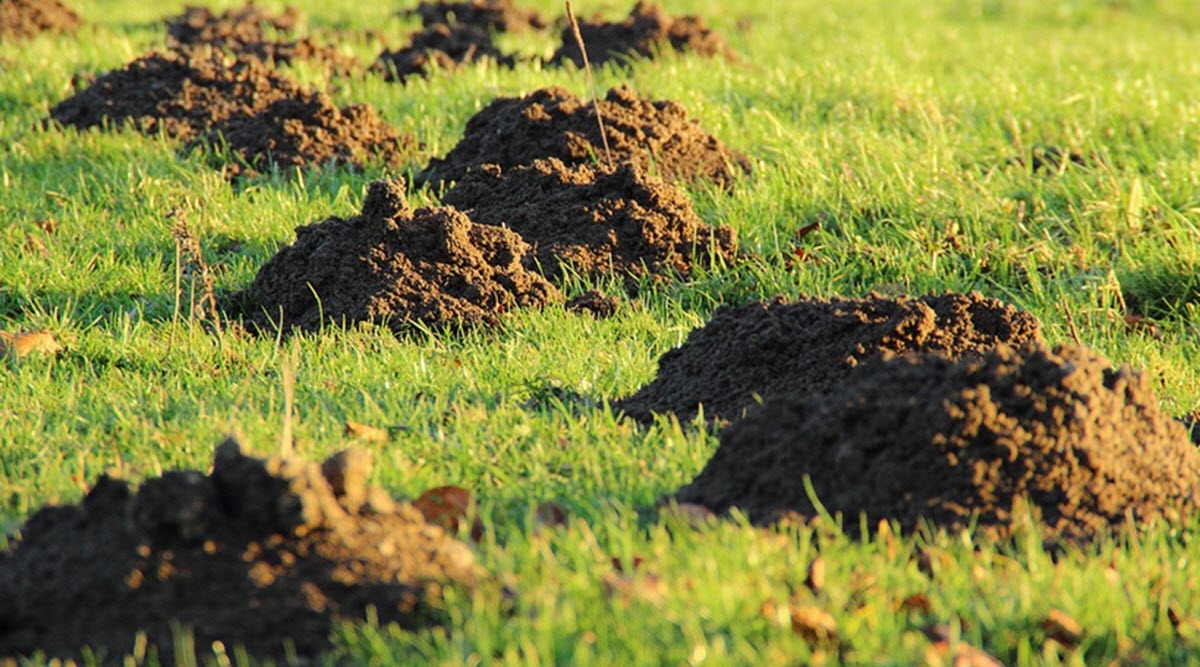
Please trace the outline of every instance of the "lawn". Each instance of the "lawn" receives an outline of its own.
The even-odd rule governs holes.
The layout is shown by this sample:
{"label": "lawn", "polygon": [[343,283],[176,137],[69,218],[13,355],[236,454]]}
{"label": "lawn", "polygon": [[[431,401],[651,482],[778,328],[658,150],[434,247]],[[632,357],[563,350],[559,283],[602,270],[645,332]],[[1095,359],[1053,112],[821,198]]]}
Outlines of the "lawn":
{"label": "lawn", "polygon": [[[195,316],[196,287],[183,270],[172,228],[182,218],[199,241],[221,294],[242,289],[300,225],[359,212],[368,182],[407,170],[272,172],[233,187],[201,152],[181,156],[172,142],[135,133],[40,127],[49,107],[70,94],[72,76],[118,68],[164,42],[161,20],[184,5],[87,1],[73,3],[87,23],[76,36],[0,43],[0,331],[49,330],[64,347],[58,354],[0,358],[0,534],[13,534],[44,503],[74,503],[105,470],[136,481],[176,468],[207,468],[215,445],[231,431],[262,455],[277,451],[285,416],[284,376],[295,369],[294,447],[316,461],[352,443],[374,452],[374,481],[402,499],[443,484],[471,491],[484,532],[471,548],[492,577],[472,592],[450,591],[442,625],[410,633],[369,622],[339,626],[328,661],[355,664],[949,664],[966,649],[940,650],[934,635],[988,652],[1004,664],[1200,664],[1200,571],[1194,518],[1186,528],[1129,533],[1052,553],[1033,537],[995,546],[962,534],[899,535],[843,516],[841,526],[754,528],[741,516],[697,520],[658,501],[695,477],[717,446],[717,429],[663,416],[647,427],[623,418],[607,405],[652,380],[657,360],[722,305],[784,297],[979,291],[1036,314],[1050,343],[1079,341],[1152,376],[1165,413],[1184,416],[1200,406],[1200,15],[1188,0],[755,1],[671,0],[670,13],[703,15],[742,57],[739,63],[675,55],[594,72],[599,92],[625,81],[652,99],[677,99],[704,128],[752,159],[755,173],[728,192],[699,185],[687,189],[702,220],[733,226],[751,259],[623,296],[616,316],[600,320],[555,306],[513,314],[497,329],[461,334],[337,328],[279,339],[213,331]],[[289,70],[297,79],[326,88],[338,103],[370,102],[387,122],[422,142],[407,171],[453,148],[470,116],[493,99],[555,84],[588,96],[585,72],[524,63],[511,70],[482,64],[395,85],[376,75],[329,81],[303,63]],[[389,2],[358,7],[299,0],[310,30],[366,61],[416,27]],[[503,35],[508,48],[548,56],[555,37]],[[356,441],[344,432],[347,420],[388,429],[385,442]],[[1032,170],[1032,154],[1055,147],[1081,159]],[[623,16],[629,3],[577,1],[577,13]],[[819,610],[833,619],[833,636],[815,637],[802,618]],[[579,279],[566,286],[567,297],[594,287],[622,295],[620,283]],[[564,509],[566,525],[542,525],[535,512],[545,502]],[[1061,613],[1083,628],[1065,639],[1053,620]],[[436,203],[437,192],[412,191],[414,205]],[[556,2],[529,1],[550,17],[562,13]],[[231,660],[199,646],[200,663]],[[814,560],[826,580],[809,585]]]}

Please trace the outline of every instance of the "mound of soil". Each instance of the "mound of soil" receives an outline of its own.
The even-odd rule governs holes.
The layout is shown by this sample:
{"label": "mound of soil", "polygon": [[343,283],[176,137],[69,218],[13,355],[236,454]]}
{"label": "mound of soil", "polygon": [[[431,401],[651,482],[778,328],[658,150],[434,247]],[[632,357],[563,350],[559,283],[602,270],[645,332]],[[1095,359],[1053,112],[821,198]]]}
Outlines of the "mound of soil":
{"label": "mound of soil", "polygon": [[[504,168],[525,165],[542,158],[557,158],[568,164],[592,164],[606,157],[593,105],[558,87],[539,89],[522,98],[498,97],[468,121],[462,140],[442,159],[434,158],[417,177],[417,183],[435,185],[461,180],[467,172],[492,163]],[[730,189],[740,174],[751,172],[750,161],[701,129],[677,102],[646,100],[626,85],[612,89],[599,104],[613,161],[632,163],[645,172],[655,170],[668,180],[690,182],[708,180]]]}
{"label": "mound of soil", "polygon": [[457,25],[452,27],[444,24],[436,24],[412,36],[409,45],[398,50],[386,50],[379,55],[372,69],[382,74],[386,80],[402,82],[412,76],[426,76],[434,69],[454,70],[459,66],[489,58],[502,66],[512,68],[516,58],[501,53],[496,47],[489,30],[472,25]]}
{"label": "mound of soil", "polygon": [[655,413],[674,412],[682,422],[692,420],[702,407],[708,419],[735,420],[758,401],[776,396],[824,396],[839,387],[857,364],[885,352],[897,354],[934,351],[956,358],[983,352],[1002,344],[1018,345],[1041,340],[1040,325],[1033,315],[974,292],[892,299],[875,294],[859,299],[834,299],[804,298],[790,303],[780,298],[767,302],[718,309],[706,325],[691,332],[684,344],[659,358],[657,378],[631,396],[616,402],[613,407],[640,421],[649,421]]}
{"label": "mound of soil", "polygon": [[85,89],[52,107],[49,117],[58,123],[84,129],[109,123],[116,124],[131,123],[143,132],[187,139],[236,114],[250,114],[263,109],[276,100],[301,95],[301,88],[260,61],[252,59],[230,59],[214,51],[184,53],[153,53],[134,61],[123,68],[104,73]]}
{"label": "mound of soil", "polygon": [[512,0],[469,0],[462,2],[436,0],[435,2],[423,1],[414,8],[403,13],[406,15],[419,17],[423,25],[428,28],[437,25],[471,25],[482,29],[503,32],[546,28],[549,24],[536,11],[514,7]]}
{"label": "mound of soil", "polygon": [[42,33],[74,33],[82,23],[79,16],[72,10],[57,0],[0,0],[0,38],[6,41],[29,38]]}
{"label": "mound of soil", "polygon": [[635,166],[627,163],[614,167],[569,166],[554,158],[511,168],[489,165],[473,170],[442,196],[443,203],[464,211],[476,222],[512,228],[532,245],[542,273],[552,280],[562,277],[564,262],[584,275],[620,274],[632,278],[643,275],[660,276],[690,273],[695,263],[708,264],[714,256],[731,261],[735,255],[736,233],[729,227],[713,228],[701,222],[684,194],[665,182],[644,176]]}
{"label": "mound of soil", "polygon": [[[624,21],[611,23],[599,18],[580,22],[579,30],[587,49],[588,60],[594,65],[633,57],[652,58],[665,50],[694,53],[707,57],[722,56],[732,60],[735,56],[721,37],[714,33],[703,19],[695,16],[673,17],[658,5],[651,2],[639,1]],[[568,25],[562,31],[561,38],[562,44],[549,61],[551,65],[561,65],[568,61],[583,68],[583,58],[572,28]]]}
{"label": "mound of soil", "polygon": [[1094,352],[1076,347],[1046,348],[1033,344],[1020,348],[1002,346],[981,356],[954,361],[935,353],[878,359],[857,369],[840,389],[828,397],[791,393],[775,397],[723,433],[718,450],[696,479],[677,493],[678,501],[701,504],[720,512],[739,506],[755,521],[765,521],[784,511],[815,517],[816,511],[805,492],[803,477],[809,475],[817,497],[831,513],[843,513],[850,525],[864,512],[870,522],[894,518],[909,532],[924,518],[957,531],[977,517],[980,534],[1005,538],[1021,520],[1013,514],[1022,506],[1038,510],[1044,540],[1088,540],[1124,522],[1128,511],[1140,521],[1164,517],[1177,521],[1195,511],[1200,501],[1200,456],[1179,424],[1160,412],[1149,377],[1126,367],[1116,369]]}
{"label": "mound of soil", "polygon": [[400,134],[379,118],[373,107],[367,104],[352,105],[340,109],[322,92],[302,92],[293,97],[282,98],[253,113],[238,113],[215,124],[197,143],[223,144],[240,156],[244,164],[230,165],[231,175],[243,175],[267,168],[272,162],[281,167],[344,164],[360,169],[368,163],[381,163],[398,168],[417,146],[411,138]]}
{"label": "mound of soil", "polygon": [[278,326],[316,331],[326,324],[384,323],[397,332],[417,323],[438,328],[496,324],[503,313],[516,307],[539,306],[563,298],[555,287],[521,265],[529,247],[513,230],[474,223],[464,214],[450,207],[424,208],[412,212],[405,199],[403,185],[397,181],[377,181],[371,184],[361,215],[347,220],[336,217],[297,229],[297,242],[281,250],[263,266],[245,295],[252,307],[251,324],[271,332]]}
{"label": "mound of soil", "polygon": [[84,645],[109,652],[109,659],[132,652],[139,630],[168,663],[173,660],[171,621],[190,628],[199,647],[220,639],[231,651],[240,644],[257,657],[284,658],[286,642],[292,642],[300,656],[311,656],[329,647],[329,632],[335,619],[362,619],[372,606],[381,620],[412,628],[437,620],[430,603],[439,597],[444,584],[472,585],[479,572],[469,549],[426,521],[414,506],[394,502],[383,490],[366,483],[372,467],[369,453],[346,449],[321,465],[288,458],[259,459],[246,455],[232,438],[217,448],[212,474],[176,470],[146,481],[134,490],[122,481],[102,476],[80,505],[43,508],[27,521],[15,546],[0,557],[0,657],[28,656],[35,651],[78,658]]}
{"label": "mound of soil", "polygon": [[251,4],[240,8],[231,9],[221,14],[215,14],[206,7],[188,7],[182,15],[166,20],[169,42],[175,50],[186,50],[204,46],[228,50],[239,55],[250,56],[277,64],[289,64],[296,60],[319,60],[325,62],[333,71],[346,74],[357,66],[356,60],[341,53],[332,47],[320,44],[308,37],[283,41],[269,40],[268,27],[284,33],[294,31],[300,22],[300,14],[296,8],[288,6],[283,14],[275,14]]}

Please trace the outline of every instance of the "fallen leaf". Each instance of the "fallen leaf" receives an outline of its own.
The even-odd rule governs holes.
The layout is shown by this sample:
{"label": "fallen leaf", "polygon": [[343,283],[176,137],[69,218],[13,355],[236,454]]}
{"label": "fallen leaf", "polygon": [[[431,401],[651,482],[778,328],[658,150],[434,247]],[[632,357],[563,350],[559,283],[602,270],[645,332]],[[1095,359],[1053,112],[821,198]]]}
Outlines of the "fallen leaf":
{"label": "fallen leaf", "polygon": [[1147,316],[1127,314],[1123,318],[1127,331],[1134,332],[1141,332],[1153,338],[1159,338],[1161,335],[1161,331],[1157,323]]}
{"label": "fallen leaf", "polygon": [[931,643],[926,653],[926,664],[930,667],[940,667],[947,664],[946,657],[950,658],[949,664],[955,667],[1003,667],[1003,663],[993,656],[986,652],[961,641],[957,642],[952,646],[952,637],[950,627],[940,624],[926,627],[922,631]]}
{"label": "fallen leaf", "polygon": [[1081,624],[1070,616],[1058,609],[1051,609],[1040,626],[1047,634],[1048,638],[1057,642],[1068,648],[1075,648],[1083,637],[1083,628]]}
{"label": "fallen leaf", "polygon": [[660,578],[653,574],[645,574],[627,575],[615,573],[607,573],[601,580],[606,594],[610,599],[615,598],[626,604],[634,600],[653,604],[660,604],[665,601],[666,585]]}
{"label": "fallen leaf", "polygon": [[54,354],[62,349],[54,335],[47,331],[33,331],[16,333],[0,332],[0,355],[13,354],[17,357],[24,357],[30,354],[39,353]]}
{"label": "fallen leaf", "polygon": [[898,611],[915,611],[926,615],[931,613],[932,607],[930,600],[924,593],[915,593],[903,599],[898,605]]}
{"label": "fallen leaf", "polygon": [[792,631],[804,638],[811,645],[823,645],[837,642],[838,636],[836,621],[831,614],[817,607],[798,605],[792,605],[789,610]]}
{"label": "fallen leaf", "polygon": [[[466,518],[471,508],[472,502],[471,494],[463,488],[454,486],[441,486],[426,491],[411,503],[418,509],[429,523],[440,526],[451,532],[457,532],[461,524]],[[482,525],[477,519],[471,526],[471,538],[476,541],[482,537]]]}
{"label": "fallen leaf", "polygon": [[48,258],[50,254],[46,246],[38,237],[31,233],[26,233],[24,247],[28,252],[39,255],[44,258]]}
{"label": "fallen leaf", "polygon": [[380,428],[349,420],[346,420],[344,428],[344,434],[348,436],[370,442],[381,443],[388,441],[388,433],[386,429]]}
{"label": "fallen leaf", "polygon": [[823,559],[818,556],[809,565],[806,577],[805,584],[814,594],[818,594],[824,589],[826,580],[825,565]]}

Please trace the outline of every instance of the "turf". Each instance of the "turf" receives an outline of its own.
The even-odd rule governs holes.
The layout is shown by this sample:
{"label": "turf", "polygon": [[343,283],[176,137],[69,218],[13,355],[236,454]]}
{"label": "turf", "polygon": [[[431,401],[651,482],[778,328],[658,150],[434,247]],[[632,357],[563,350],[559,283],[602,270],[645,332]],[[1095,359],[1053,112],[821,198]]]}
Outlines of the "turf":
{"label": "turf", "polygon": [[[711,132],[755,161],[756,175],[733,191],[690,189],[702,219],[733,226],[759,259],[694,276],[684,284],[645,290],[613,319],[598,321],[555,308],[515,316],[497,331],[454,338],[425,332],[399,338],[382,329],[334,330],[281,341],[212,333],[195,317],[193,284],[182,268],[171,229],[181,218],[198,238],[222,292],[242,288],[300,224],[357,212],[375,169],[273,173],[233,189],[211,166],[212,155],[178,156],[172,144],[133,133],[40,129],[49,106],[68,95],[72,75],[116,68],[164,42],[159,20],[183,5],[91,1],[73,3],[89,24],[77,35],[0,46],[0,330],[49,328],[66,347],[59,356],[0,359],[0,532],[9,532],[45,502],[76,502],[88,481],[113,468],[136,480],[171,468],[205,466],[219,437],[234,429],[262,453],[276,447],[283,418],[282,371],[297,366],[295,433],[299,452],[317,459],[346,445],[346,419],[390,428],[390,442],[374,445],[378,483],[407,498],[435,485],[457,484],[475,493],[486,534],[475,551],[497,580],[474,593],[450,596],[445,627],[409,634],[370,623],[342,627],[329,661],[382,664],[911,664],[940,659],[922,630],[936,624],[1008,664],[1200,664],[1198,529],[1122,536],[1050,555],[1032,540],[997,547],[939,534],[890,537],[845,516],[842,527],[755,529],[737,518],[698,524],[655,503],[697,473],[717,445],[713,431],[665,418],[646,428],[616,417],[606,405],[651,379],[657,359],[721,304],[800,293],[819,295],[978,290],[1030,310],[1043,320],[1050,342],[1080,341],[1154,376],[1166,411],[1179,415],[1200,408],[1197,260],[1200,256],[1199,16],[1189,0],[756,1],[678,0],[669,11],[704,15],[744,58],[741,64],[674,57],[596,72],[600,90],[627,80],[642,94],[678,100]],[[480,65],[399,86],[375,77],[335,82],[329,89],[339,103],[371,102],[383,118],[425,144],[409,169],[451,148],[471,114],[493,98],[556,83],[586,95],[584,73],[523,64],[513,71]],[[416,26],[385,3],[354,7],[298,1],[312,29],[366,60]],[[809,643],[788,619],[790,604],[826,610],[837,624],[837,641]],[[1028,155],[1038,145],[1078,151],[1086,163],[1032,171]],[[1081,622],[1079,642],[1055,643],[1042,623],[1053,607]],[[548,500],[566,509],[566,527],[538,527],[533,511]],[[503,44],[548,56],[553,39],[510,35]],[[828,572],[819,594],[803,586],[810,564],[819,555]],[[625,14],[627,3],[577,2],[578,13]],[[234,649],[199,647],[203,661],[242,662]],[[800,243],[810,261],[792,261],[798,230],[820,222]],[[299,66],[294,75],[319,83],[319,72]],[[529,2],[557,17],[557,2]],[[1155,327],[1127,325],[1140,314]],[[918,564],[933,559],[932,579]]]}

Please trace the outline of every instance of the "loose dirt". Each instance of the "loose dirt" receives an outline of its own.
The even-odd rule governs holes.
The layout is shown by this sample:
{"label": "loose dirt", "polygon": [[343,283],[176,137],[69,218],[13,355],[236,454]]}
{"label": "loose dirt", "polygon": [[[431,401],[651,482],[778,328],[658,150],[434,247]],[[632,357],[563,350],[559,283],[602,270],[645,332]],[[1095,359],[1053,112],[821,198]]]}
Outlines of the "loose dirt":
{"label": "loose dirt", "polygon": [[805,491],[803,477],[809,475],[818,499],[830,513],[842,513],[851,527],[864,512],[872,526],[879,519],[895,519],[908,532],[923,518],[956,531],[978,518],[978,534],[1005,539],[1025,520],[1018,510],[1029,507],[1040,513],[1043,540],[1087,541],[1123,523],[1129,511],[1139,522],[1164,517],[1176,521],[1193,513],[1200,502],[1200,457],[1182,426],[1159,410],[1149,376],[1123,367],[1116,369],[1095,352],[1077,347],[1048,348],[1032,344],[1021,348],[1002,346],[981,356],[954,361],[935,353],[891,357],[864,364],[836,392],[826,396],[795,392],[778,395],[723,432],[717,452],[696,479],[677,493],[679,502],[698,503],[720,512],[739,506],[756,522],[769,521],[784,511],[811,517],[817,514]]}
{"label": "loose dirt", "polygon": [[80,505],[46,507],[27,520],[15,545],[0,560],[0,658],[30,655],[33,651],[78,658],[84,645],[109,652],[108,660],[134,651],[136,633],[142,632],[166,663],[174,661],[171,621],[192,629],[196,646],[207,647],[221,640],[231,655],[238,644],[259,658],[283,659],[286,641],[307,658],[329,647],[329,633],[334,620],[363,619],[371,606],[381,622],[413,628],[438,620],[434,610],[444,585],[470,586],[480,574],[469,548],[426,522],[419,511],[366,483],[371,471],[371,456],[365,451],[344,450],[321,465],[288,458],[247,456],[232,438],[217,448],[212,473],[173,470],[134,489],[122,481],[102,476]]}
{"label": "loose dirt", "polygon": [[555,281],[563,276],[563,263],[588,276],[616,273],[633,279],[646,275],[661,277],[690,274],[694,266],[711,264],[714,258],[730,261],[735,257],[736,235],[730,227],[710,227],[699,220],[685,194],[659,179],[646,177],[632,164],[609,167],[569,166],[554,158],[507,169],[491,164],[472,171],[442,196],[443,203],[464,211],[476,222],[512,228],[531,244],[542,274]]}
{"label": "loose dirt", "polygon": [[616,298],[606,295],[597,290],[589,290],[567,301],[565,305],[567,311],[582,314],[589,314],[598,319],[606,319],[615,315],[619,309],[620,303]]}
{"label": "loose dirt", "polygon": [[444,0],[438,0],[434,2],[422,2],[413,9],[402,12],[406,15],[419,17],[426,28],[436,25],[470,25],[486,30],[494,30],[500,32],[519,31],[531,29],[545,29],[549,23],[535,11],[516,7],[511,0],[469,0],[465,2],[448,2]]}
{"label": "loose dirt", "polygon": [[[692,53],[707,57],[721,56],[731,60],[736,57],[720,36],[713,32],[703,19],[695,16],[673,17],[657,4],[642,1],[637,3],[627,18],[621,22],[611,23],[599,18],[580,22],[579,29],[587,48],[588,60],[594,65],[631,58],[653,58],[663,51],[669,50]],[[553,65],[561,65],[568,61],[572,62],[578,67],[583,67],[583,58],[571,26],[562,29],[562,44],[549,61]]]}
{"label": "loose dirt", "polygon": [[80,27],[81,21],[78,14],[57,0],[0,0],[0,38],[6,41],[30,38],[43,33],[73,33]]}
{"label": "loose dirt", "polygon": [[[536,159],[557,158],[568,164],[591,164],[607,160],[592,104],[559,87],[540,89],[520,98],[498,97],[468,121],[462,140],[442,159],[435,158],[417,177],[416,183],[436,186],[461,179],[467,172],[491,163],[506,168],[533,163]],[[644,172],[656,172],[670,181],[712,181],[729,190],[740,175],[751,172],[750,161],[701,129],[677,102],[646,100],[626,85],[610,90],[600,105],[614,162],[631,162]]]}
{"label": "loose dirt", "polygon": [[521,264],[530,248],[513,230],[474,223],[464,214],[450,207],[424,208],[412,212],[405,199],[403,185],[397,181],[372,182],[361,214],[348,220],[336,217],[297,229],[297,240],[265,264],[244,296],[251,309],[250,324],[274,332],[281,319],[284,327],[316,331],[326,324],[384,323],[397,332],[417,324],[435,328],[495,325],[504,313],[518,307],[535,307],[563,299],[557,289]]}
{"label": "loose dirt", "polygon": [[486,59],[493,61],[499,65],[511,68],[515,63],[515,58],[500,52],[494,44],[490,33],[487,29],[471,25],[454,25],[436,24],[413,35],[408,45],[395,51],[386,50],[379,55],[372,69],[382,74],[386,80],[402,82],[413,76],[427,76],[435,69],[454,70],[461,66]]}
{"label": "loose dirt", "polygon": [[803,298],[793,302],[777,299],[769,302],[719,308],[705,326],[692,331],[683,345],[664,354],[659,360],[657,377],[630,397],[617,401],[613,407],[640,421],[649,421],[655,413],[675,413],[682,422],[692,420],[701,408],[707,419],[735,420],[758,401],[776,396],[823,396],[840,386],[855,366],[882,353],[942,352],[954,358],[983,352],[1003,343],[1014,345],[1041,340],[1040,325],[1034,316],[974,292],[965,294],[952,293],[893,299],[874,294],[864,298]]}

